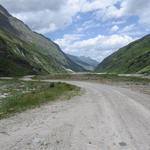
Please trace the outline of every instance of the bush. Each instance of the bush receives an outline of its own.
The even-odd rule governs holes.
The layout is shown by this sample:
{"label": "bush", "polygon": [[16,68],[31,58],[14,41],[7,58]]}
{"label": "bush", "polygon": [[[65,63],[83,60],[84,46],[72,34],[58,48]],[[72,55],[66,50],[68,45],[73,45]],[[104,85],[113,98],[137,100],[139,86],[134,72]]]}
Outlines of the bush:
{"label": "bush", "polygon": [[52,88],[56,87],[55,86],[55,83],[51,82],[53,83],[50,83],[49,87]]}

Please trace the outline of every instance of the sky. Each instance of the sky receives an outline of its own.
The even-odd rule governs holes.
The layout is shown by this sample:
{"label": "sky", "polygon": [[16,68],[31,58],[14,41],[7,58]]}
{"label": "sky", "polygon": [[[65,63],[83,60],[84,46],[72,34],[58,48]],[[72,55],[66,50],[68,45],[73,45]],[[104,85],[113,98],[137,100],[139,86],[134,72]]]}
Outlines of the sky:
{"label": "sky", "polygon": [[0,4],[1,4],[14,16],[23,21],[33,30],[39,33],[43,34],[57,43],[65,53],[67,53],[78,56],[87,56],[97,60],[102,61],[106,57],[120,48],[135,40],[144,36],[145,35],[150,33],[150,0],[0,0]]}

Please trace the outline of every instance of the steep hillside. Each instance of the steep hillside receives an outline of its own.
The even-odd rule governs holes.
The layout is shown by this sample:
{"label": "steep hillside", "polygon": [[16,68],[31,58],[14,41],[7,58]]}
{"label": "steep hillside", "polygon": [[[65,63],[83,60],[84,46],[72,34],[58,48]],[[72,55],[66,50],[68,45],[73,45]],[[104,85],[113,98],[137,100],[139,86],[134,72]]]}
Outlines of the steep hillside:
{"label": "steep hillside", "polygon": [[70,55],[71,54],[67,54],[70,59],[76,63],[81,66],[85,69],[91,71],[93,71],[95,69],[98,64],[98,62],[97,61],[92,59],[89,57],[79,56],[81,57]]}
{"label": "steep hillside", "polygon": [[150,35],[148,35],[144,37],[134,42],[133,42],[126,46],[120,49],[119,50],[108,57],[101,62],[96,69],[97,72],[101,72],[118,73],[141,73],[150,74]]}
{"label": "steep hillside", "polygon": [[84,69],[69,59],[67,55],[62,52],[58,45],[53,42],[49,39],[45,37],[44,36],[34,32],[26,25],[21,21],[11,16],[7,11],[7,10],[0,5],[0,76],[22,75],[31,74],[51,73],[62,72],[66,72],[66,69],[70,69],[74,71],[83,71]]}

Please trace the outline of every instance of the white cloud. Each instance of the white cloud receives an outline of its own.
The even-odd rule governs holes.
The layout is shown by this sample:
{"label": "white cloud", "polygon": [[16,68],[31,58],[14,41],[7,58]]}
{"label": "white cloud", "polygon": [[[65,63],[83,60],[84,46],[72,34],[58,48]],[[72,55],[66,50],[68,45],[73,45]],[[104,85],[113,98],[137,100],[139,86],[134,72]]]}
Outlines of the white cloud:
{"label": "white cloud", "polygon": [[139,23],[140,23],[147,26],[148,25],[150,25],[150,16],[149,18],[150,14],[150,1],[148,0],[128,0],[123,3],[123,7],[125,8],[125,13],[130,15],[134,15],[139,17]]}
{"label": "white cloud", "polygon": [[45,1],[39,0],[13,0],[13,3],[12,0],[1,0],[0,3],[6,7],[14,16],[20,19],[30,26],[33,30],[44,33],[54,31],[58,29],[62,28],[72,23],[72,21],[73,17],[77,15],[80,12],[87,12],[106,8],[111,5],[112,5],[118,1],[120,0],[43,0]]}
{"label": "white cloud", "polygon": [[53,10],[55,11],[60,9],[66,2],[66,0],[42,0],[44,1],[40,0],[12,0],[14,1],[10,0],[1,0],[0,3],[6,7],[9,11],[14,13],[29,12],[33,12],[33,11],[35,12],[47,9],[49,10]]}
{"label": "white cloud", "polygon": [[[25,12],[14,14],[13,15],[22,20],[30,26],[33,30],[38,31],[45,31],[40,33],[43,33],[53,31],[57,29],[61,28],[67,25],[71,22],[72,22],[72,17],[70,17],[74,14],[71,14],[69,9],[65,9],[65,8],[56,12],[51,10],[45,10],[39,11],[35,13],[36,12]],[[61,17],[62,16],[64,17]]]}
{"label": "white cloud", "polygon": [[[11,13],[29,25],[32,29],[42,33],[54,31],[58,29],[62,28],[72,23],[72,20],[74,16],[78,15],[78,12],[83,13],[91,11],[97,11],[97,18],[98,18],[102,21],[104,21],[115,18],[120,18],[124,16],[133,15],[138,16],[139,18],[139,23],[149,26],[150,24],[150,1],[148,0],[124,0],[126,1],[118,0],[42,0],[44,1],[38,0],[12,0],[1,0],[0,3],[6,7]],[[120,7],[115,6],[116,2],[120,2]]]}
{"label": "white cloud", "polygon": [[129,43],[134,40],[132,37],[128,36],[115,34],[115,35],[106,36],[102,35],[99,35],[93,38],[88,39],[86,40],[82,40],[81,35],[67,35],[62,38],[63,39],[58,39],[54,42],[58,43],[65,52],[68,53],[76,55],[84,55],[92,57],[100,61],[110,54],[111,53],[123,46],[127,45]]}
{"label": "white cloud", "polygon": [[0,3],[5,7],[16,17],[23,21],[30,26],[33,30],[43,33],[57,30],[66,26],[72,22],[73,15],[74,17],[80,9],[79,5],[75,5],[77,4],[75,3],[70,2],[73,0],[44,0],[44,2],[40,0],[14,0],[12,3],[12,0],[1,0]]}
{"label": "white cloud", "polygon": [[124,35],[132,36],[133,37],[140,38],[142,36],[146,35],[149,31],[139,29],[141,28],[135,24],[129,24],[131,25],[127,25],[122,28],[123,29],[118,30],[117,34],[118,33]]}
{"label": "white cloud", "polygon": [[[103,20],[101,21],[106,21],[110,19],[117,18],[119,18],[123,16],[125,12],[125,8],[121,6],[120,8],[115,7],[117,6],[111,5],[107,7],[106,7],[103,9],[98,10],[96,13],[97,18]],[[122,2],[121,4],[123,4]]]}
{"label": "white cloud", "polygon": [[115,32],[119,30],[119,27],[116,25],[114,25],[110,30],[111,33]]}
{"label": "white cloud", "polygon": [[99,9],[96,14],[97,16],[97,18],[101,19],[103,21],[107,21],[107,20],[116,18],[120,18],[124,16],[131,16],[129,15],[133,16],[133,15],[138,17],[139,19],[139,23],[145,26],[149,26],[150,24],[150,0],[126,0],[124,1],[119,1],[121,2],[120,7],[117,7],[114,5],[113,4],[109,6],[102,9]]}
{"label": "white cloud", "polygon": [[111,5],[115,4],[117,2],[121,0],[89,0],[91,1],[88,0],[77,0],[81,2],[82,1],[81,10],[82,12],[86,12],[95,10],[104,9],[110,6]]}
{"label": "white cloud", "polygon": [[36,29],[37,32],[39,33],[43,33],[43,34],[57,30],[57,28],[55,24],[51,23],[50,25],[49,23],[49,26],[45,28],[44,29],[44,25],[43,28]]}
{"label": "white cloud", "polygon": [[128,25],[124,27],[121,31],[121,32],[125,32],[123,33],[127,32],[134,31],[136,27],[135,28],[135,24],[130,24],[132,25]]}
{"label": "white cloud", "polygon": [[60,46],[66,49],[67,47],[68,46],[75,42],[80,41],[83,36],[82,34],[67,34],[65,35],[64,36],[64,37],[60,39],[55,40],[56,43],[60,44]]}
{"label": "white cloud", "polygon": [[83,33],[84,31],[84,33],[90,29],[97,28],[99,27],[99,29],[102,25],[100,23],[96,23],[96,22],[92,20],[87,20],[89,21],[85,21],[82,25],[79,25],[81,26],[77,28],[75,32],[78,33]]}

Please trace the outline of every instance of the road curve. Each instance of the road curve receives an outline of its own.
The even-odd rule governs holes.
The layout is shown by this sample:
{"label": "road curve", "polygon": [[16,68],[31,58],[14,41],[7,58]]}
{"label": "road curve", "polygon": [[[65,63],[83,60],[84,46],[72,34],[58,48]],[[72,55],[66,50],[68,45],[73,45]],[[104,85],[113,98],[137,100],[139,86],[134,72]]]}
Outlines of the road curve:
{"label": "road curve", "polygon": [[68,81],[68,82],[79,86],[83,88],[85,93],[80,96],[76,96],[69,101],[60,101],[46,105],[40,107],[33,110],[29,110],[20,114],[14,116],[0,121],[0,150],[150,150],[150,96],[134,92],[127,89],[111,86],[93,83],[74,81]]}

